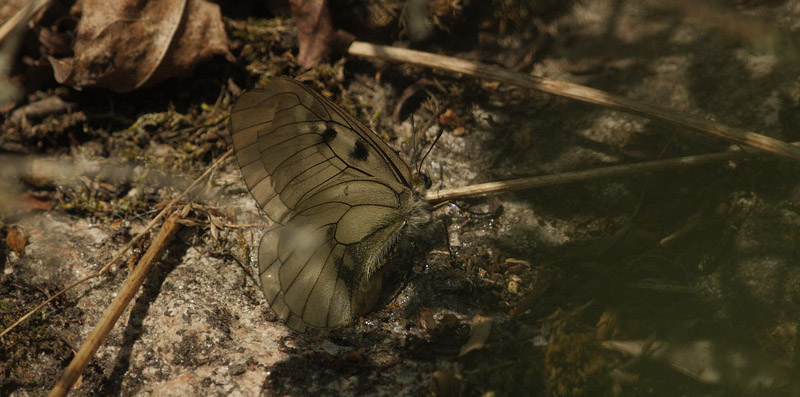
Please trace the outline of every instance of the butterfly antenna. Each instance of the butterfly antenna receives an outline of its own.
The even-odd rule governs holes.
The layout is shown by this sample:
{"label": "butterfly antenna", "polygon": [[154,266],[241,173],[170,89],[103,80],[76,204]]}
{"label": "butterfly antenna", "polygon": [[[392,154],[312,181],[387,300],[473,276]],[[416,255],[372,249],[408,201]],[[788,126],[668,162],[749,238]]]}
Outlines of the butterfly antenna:
{"label": "butterfly antenna", "polygon": [[418,170],[416,172],[421,173],[422,164],[423,164],[425,160],[432,150],[442,135],[443,133],[443,129],[439,128],[438,132],[433,142],[429,147],[427,151],[420,161],[418,165]]}

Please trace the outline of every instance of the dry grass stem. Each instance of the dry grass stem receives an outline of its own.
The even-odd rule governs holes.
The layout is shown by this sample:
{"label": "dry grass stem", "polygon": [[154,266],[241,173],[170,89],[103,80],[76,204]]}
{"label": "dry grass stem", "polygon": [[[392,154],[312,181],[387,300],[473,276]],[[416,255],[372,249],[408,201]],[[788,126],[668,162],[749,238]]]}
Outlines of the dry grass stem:
{"label": "dry grass stem", "polygon": [[657,106],[599,90],[571,83],[533,77],[526,74],[514,72],[503,68],[434,54],[395,47],[375,45],[356,41],[350,45],[348,52],[352,55],[425,66],[437,69],[464,74],[488,80],[498,81],[602,106],[683,127],[689,128],[701,133],[735,142],[774,155],[800,161],[800,148],[794,147],[783,141],[760,134],[736,128],[688,114]]}
{"label": "dry grass stem", "polygon": [[[595,169],[523,178],[506,181],[493,182],[427,192],[425,199],[431,203],[437,203],[449,200],[462,199],[470,197],[477,197],[509,191],[526,189],[577,182],[609,177],[630,176],[650,172],[696,166],[717,162],[745,158],[761,153],[748,149],[690,156],[605,167]],[[792,144],[800,147],[800,142],[796,142]]]}
{"label": "dry grass stem", "polygon": [[65,396],[83,371],[104,341],[143,283],[151,267],[162,255],[173,238],[180,228],[180,214],[174,212],[164,223],[156,237],[146,252],[128,277],[117,295],[80,348],[48,396]]}

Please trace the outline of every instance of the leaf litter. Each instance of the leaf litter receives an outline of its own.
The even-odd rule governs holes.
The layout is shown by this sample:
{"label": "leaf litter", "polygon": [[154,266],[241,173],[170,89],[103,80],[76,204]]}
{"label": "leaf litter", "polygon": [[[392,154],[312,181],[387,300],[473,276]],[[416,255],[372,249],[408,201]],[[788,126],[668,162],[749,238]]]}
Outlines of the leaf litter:
{"label": "leaf litter", "polygon": [[225,55],[232,61],[232,56],[228,50],[228,42],[218,5],[202,0],[163,0],[147,1],[141,9],[141,1],[108,2],[93,0],[81,0],[73,6],[71,13],[80,19],[77,28],[74,46],[74,56],[65,58],[49,57],[56,79],[59,83],[79,88],[95,86],[110,89],[117,92],[128,92],[141,87],[151,86],[171,77],[188,75],[195,66],[209,59],[214,55]]}

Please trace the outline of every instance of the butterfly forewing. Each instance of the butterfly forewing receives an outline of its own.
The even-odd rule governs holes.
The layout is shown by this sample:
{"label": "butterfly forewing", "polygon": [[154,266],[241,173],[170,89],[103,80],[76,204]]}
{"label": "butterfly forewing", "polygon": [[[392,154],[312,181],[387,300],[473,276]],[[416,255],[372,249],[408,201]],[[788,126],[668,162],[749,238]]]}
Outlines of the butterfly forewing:
{"label": "butterfly forewing", "polygon": [[371,275],[404,226],[416,198],[410,187],[411,174],[408,165],[385,143],[355,118],[332,102],[293,80],[277,79],[264,88],[246,92],[238,99],[231,112],[231,130],[233,145],[245,182],[262,210],[276,223],[263,235],[259,249],[259,269],[262,288],[274,311],[292,327],[301,330],[308,326],[324,328],[345,325],[351,321]]}
{"label": "butterfly forewing", "polygon": [[239,97],[231,112],[232,141],[247,186],[254,194],[259,205],[272,220],[283,223],[291,217],[291,213],[304,196],[327,183],[333,183],[365,177],[374,177],[391,186],[397,193],[410,188],[411,173],[404,161],[381,140],[359,121],[331,102],[298,82],[286,79],[276,79],[265,88],[250,90]]}

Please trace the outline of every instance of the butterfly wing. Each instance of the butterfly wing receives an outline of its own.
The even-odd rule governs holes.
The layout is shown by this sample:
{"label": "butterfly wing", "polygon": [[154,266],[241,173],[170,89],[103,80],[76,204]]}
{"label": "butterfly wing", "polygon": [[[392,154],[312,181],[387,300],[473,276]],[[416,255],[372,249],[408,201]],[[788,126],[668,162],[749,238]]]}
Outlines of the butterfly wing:
{"label": "butterfly wing", "polygon": [[259,249],[259,266],[262,289],[277,314],[295,329],[302,329],[305,324],[315,327],[337,327],[349,323],[362,303],[363,293],[369,278],[404,225],[399,199],[391,190],[377,183],[360,181],[347,183],[358,192],[351,198],[343,198],[338,186],[316,193],[315,198],[328,197],[325,202],[300,211],[285,225],[274,226],[262,238]]}
{"label": "butterfly wing", "polygon": [[336,327],[349,323],[356,311],[369,279],[405,224],[415,198],[410,187],[411,173],[406,163],[379,138],[360,122],[332,102],[294,80],[276,79],[265,88],[246,92],[238,99],[231,112],[232,141],[245,182],[262,210],[276,223],[263,235],[259,249],[259,266],[262,288],[273,310],[292,327],[301,330],[307,325],[315,327]]}
{"label": "butterfly wing", "polygon": [[337,183],[351,179],[375,178],[391,185],[395,192],[410,188],[411,173],[406,163],[384,142],[359,121],[329,100],[294,80],[278,78],[264,88],[250,90],[241,95],[231,111],[232,142],[245,182],[260,206],[273,221],[284,224],[291,218],[300,201],[327,183]]}

